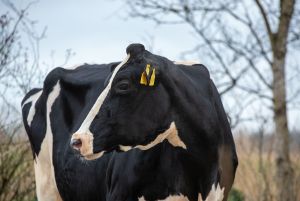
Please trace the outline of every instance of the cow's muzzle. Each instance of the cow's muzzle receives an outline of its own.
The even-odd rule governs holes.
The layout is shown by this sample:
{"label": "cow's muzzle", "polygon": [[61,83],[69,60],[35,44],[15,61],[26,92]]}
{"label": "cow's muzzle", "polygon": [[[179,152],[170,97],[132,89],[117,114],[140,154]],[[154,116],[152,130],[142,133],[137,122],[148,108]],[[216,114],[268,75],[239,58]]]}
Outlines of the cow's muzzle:
{"label": "cow's muzzle", "polygon": [[80,153],[85,159],[89,160],[93,160],[98,158],[102,156],[104,152],[97,153],[93,153],[93,138],[94,140],[92,133],[88,132],[86,133],[74,133],[72,136],[70,143],[71,147],[76,150],[80,152]]}

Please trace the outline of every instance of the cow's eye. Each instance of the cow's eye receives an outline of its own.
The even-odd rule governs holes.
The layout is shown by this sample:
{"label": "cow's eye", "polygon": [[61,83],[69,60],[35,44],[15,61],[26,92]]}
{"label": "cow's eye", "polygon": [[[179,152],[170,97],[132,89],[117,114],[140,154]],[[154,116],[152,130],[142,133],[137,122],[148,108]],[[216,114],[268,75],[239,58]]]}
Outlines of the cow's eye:
{"label": "cow's eye", "polygon": [[118,83],[115,88],[116,92],[120,94],[125,94],[130,88],[130,84],[128,80],[123,80],[119,82]]}
{"label": "cow's eye", "polygon": [[127,83],[122,83],[118,85],[118,89],[121,90],[127,90],[129,88],[129,84]]}

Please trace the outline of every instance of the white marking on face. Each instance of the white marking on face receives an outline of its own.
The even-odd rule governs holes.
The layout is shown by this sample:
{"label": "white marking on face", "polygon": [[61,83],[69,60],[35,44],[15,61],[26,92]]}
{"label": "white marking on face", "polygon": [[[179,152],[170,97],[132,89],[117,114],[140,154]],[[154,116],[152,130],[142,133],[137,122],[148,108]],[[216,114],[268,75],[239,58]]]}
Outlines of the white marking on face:
{"label": "white marking on face", "polygon": [[36,102],[39,98],[42,93],[42,90],[41,90],[31,96],[23,103],[22,108],[23,108],[25,104],[26,106],[26,104],[31,102],[32,103],[28,113],[27,120],[28,125],[31,126],[31,124],[35,114],[35,106]]}
{"label": "white marking on face", "polygon": [[179,65],[184,65],[191,66],[196,64],[200,64],[200,62],[196,61],[174,61],[174,64]]}
{"label": "white marking on face", "polygon": [[[112,83],[117,73],[125,63],[129,60],[130,56],[130,54],[128,54],[126,58],[115,68],[111,77],[108,84],[102,92],[97,99],[95,103],[84,120],[80,127],[72,136],[72,140],[74,135],[83,137],[81,136],[88,134],[93,135],[89,129],[90,126],[95,117],[99,111],[110,90],[111,88]],[[81,152],[81,155],[86,156],[86,155],[90,155],[90,153],[93,153],[93,146],[92,144],[90,145],[85,145],[86,147],[90,147],[90,150],[86,150],[86,152]],[[102,156],[100,155],[98,154],[98,156]]]}
{"label": "white marking on face", "polygon": [[125,151],[125,152],[135,148],[137,149],[144,150],[148,150],[153,147],[161,143],[165,140],[167,140],[172,146],[176,147],[180,147],[184,149],[188,149],[187,148],[185,144],[180,138],[178,134],[178,131],[176,127],[175,122],[172,122],[170,125],[169,129],[158,135],[153,141],[146,145],[138,145],[134,147],[130,146],[119,145],[120,150]]}
{"label": "white marking on face", "polygon": [[51,127],[50,116],[51,111],[54,103],[60,92],[60,85],[58,81],[49,95],[47,100],[46,107],[46,133],[42,143],[40,151],[38,155],[36,156],[34,165],[35,171],[36,189],[38,200],[49,200],[60,201],[62,200],[59,194],[56,183],[54,174],[53,159],[52,157],[53,153],[53,135]]}

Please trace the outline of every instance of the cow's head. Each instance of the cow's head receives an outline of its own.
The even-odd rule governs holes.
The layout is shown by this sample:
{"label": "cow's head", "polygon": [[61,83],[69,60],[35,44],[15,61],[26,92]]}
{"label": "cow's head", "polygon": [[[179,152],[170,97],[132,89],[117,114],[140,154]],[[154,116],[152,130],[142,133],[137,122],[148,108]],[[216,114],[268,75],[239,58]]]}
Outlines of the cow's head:
{"label": "cow's head", "polygon": [[127,47],[127,57],[124,61],[114,68],[106,87],[100,95],[94,105],[77,132],[72,135],[71,144],[74,148],[80,150],[80,153],[87,159],[94,159],[100,157],[105,152],[117,149],[118,150],[127,151],[133,148],[138,148],[142,150],[149,149],[164,140],[168,140],[173,145],[185,148],[185,144],[180,139],[178,135],[176,126],[172,118],[172,101],[162,81],[162,76],[167,76],[167,72],[174,67],[173,63],[165,58],[154,55],[145,50],[144,46],[140,44],[133,44]]}

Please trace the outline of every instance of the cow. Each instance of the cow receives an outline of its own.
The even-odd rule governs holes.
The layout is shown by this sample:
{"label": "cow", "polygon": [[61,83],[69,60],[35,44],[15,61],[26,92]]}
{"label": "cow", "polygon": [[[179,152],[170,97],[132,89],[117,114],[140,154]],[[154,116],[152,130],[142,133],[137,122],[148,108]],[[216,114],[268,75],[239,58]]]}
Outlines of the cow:
{"label": "cow", "polygon": [[119,63],[110,63],[112,64],[94,65],[90,65],[86,64],[73,69],[56,68],[49,73],[44,82],[43,88],[38,89],[34,89],[27,93],[22,102],[22,111],[23,121],[32,149],[34,160],[34,165],[37,197],[39,201],[86,201],[90,200],[97,201],[104,201],[106,198],[106,171],[110,158],[110,153],[100,159],[87,162],[80,157],[77,152],[70,147],[70,139],[72,134],[82,122],[84,118],[90,110],[97,98],[104,88],[106,80],[110,73],[112,68]]}
{"label": "cow", "polygon": [[218,92],[205,66],[200,64],[185,65],[181,63],[175,63],[162,56],[155,55],[146,50],[142,44],[130,44],[126,50],[127,56],[123,61],[114,67],[107,80],[105,87],[78,128],[72,135],[70,143],[73,148],[79,152],[86,159],[100,159],[109,154],[111,158],[107,168],[107,190],[106,201],[145,200],[149,201],[156,200],[168,200],[177,199],[194,201],[208,198],[213,189],[222,189],[224,200],[227,200],[228,194],[233,183],[238,161],[231,129]]}

